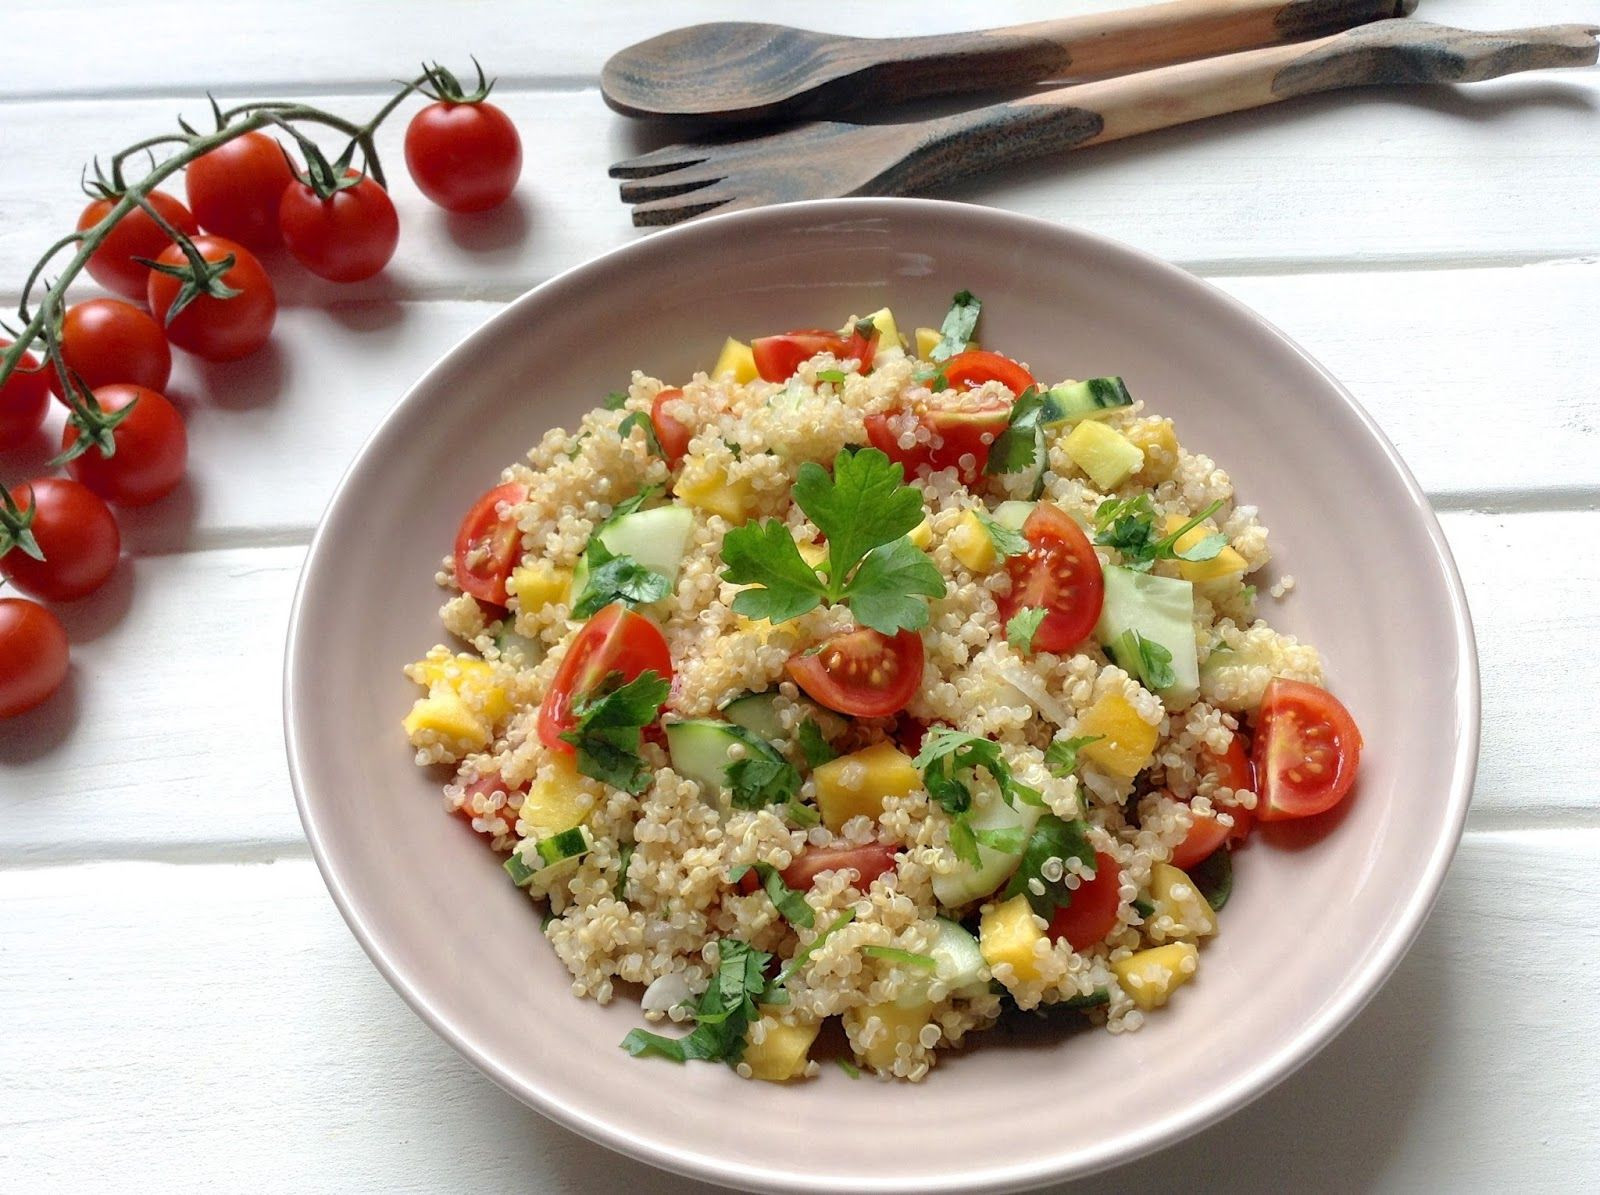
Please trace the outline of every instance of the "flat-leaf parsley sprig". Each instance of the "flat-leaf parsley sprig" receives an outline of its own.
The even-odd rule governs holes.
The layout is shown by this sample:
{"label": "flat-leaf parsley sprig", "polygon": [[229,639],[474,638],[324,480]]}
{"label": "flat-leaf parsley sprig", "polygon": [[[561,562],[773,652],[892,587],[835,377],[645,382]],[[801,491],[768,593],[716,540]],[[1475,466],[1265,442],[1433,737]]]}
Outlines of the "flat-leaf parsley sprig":
{"label": "flat-leaf parsley sprig", "polygon": [[945,581],[934,564],[907,536],[925,517],[920,490],[904,483],[903,469],[879,450],[868,448],[856,452],[840,451],[831,474],[813,461],[801,465],[792,493],[797,505],[827,538],[828,554],[819,569],[805,562],[785,524],[771,519],[731,530],[723,540],[724,581],[751,586],[734,597],[733,610],[746,617],[779,622],[797,618],[824,603],[848,605],[858,622],[885,635],[922,628],[929,620],[928,599],[945,595]]}

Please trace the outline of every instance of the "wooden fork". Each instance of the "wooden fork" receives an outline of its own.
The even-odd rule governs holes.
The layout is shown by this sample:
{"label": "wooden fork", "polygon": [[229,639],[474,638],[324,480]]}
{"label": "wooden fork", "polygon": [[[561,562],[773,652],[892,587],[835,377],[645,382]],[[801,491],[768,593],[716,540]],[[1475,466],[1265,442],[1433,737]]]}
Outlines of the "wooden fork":
{"label": "wooden fork", "polygon": [[1474,82],[1522,71],[1595,64],[1600,25],[1562,25],[1493,32],[1470,31],[1393,18],[1309,42],[1259,49],[1041,92],[1025,98],[926,121],[881,125],[814,121],[762,136],[672,145],[613,165],[610,174],[626,180],[620,190],[637,226],[675,223],[713,210],[726,211],[810,198],[905,194],[1007,164],[1318,92],[1358,86]]}

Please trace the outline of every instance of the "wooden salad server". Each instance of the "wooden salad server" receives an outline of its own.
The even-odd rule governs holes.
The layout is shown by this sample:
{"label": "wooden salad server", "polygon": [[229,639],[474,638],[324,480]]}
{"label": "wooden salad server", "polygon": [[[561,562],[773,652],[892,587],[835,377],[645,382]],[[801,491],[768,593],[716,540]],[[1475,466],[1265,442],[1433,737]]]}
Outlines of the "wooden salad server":
{"label": "wooden salad server", "polygon": [[602,69],[602,94],[611,107],[628,116],[692,118],[704,122],[768,121],[837,115],[849,110],[897,104],[915,98],[1021,85],[1040,80],[1113,74],[1238,50],[1321,36],[1373,20],[1408,15],[1418,0],[1176,0],[1172,2],[979,31],[914,37],[866,38],[825,34],[784,26],[742,22],[709,23],[673,30],[621,50]]}
{"label": "wooden salad server", "polygon": [[633,180],[622,184],[621,199],[633,205],[636,226],[674,223],[715,209],[724,211],[802,199],[856,195],[894,195],[923,190],[1000,166],[1319,92],[1370,85],[1446,84],[1481,81],[1524,70],[1591,65],[1597,61],[1596,25],[1562,25],[1493,32],[1477,32],[1394,18],[1305,43],[1259,49],[1056,89],[936,119],[883,126],[819,121],[744,139],[672,145],[613,165],[611,176]]}

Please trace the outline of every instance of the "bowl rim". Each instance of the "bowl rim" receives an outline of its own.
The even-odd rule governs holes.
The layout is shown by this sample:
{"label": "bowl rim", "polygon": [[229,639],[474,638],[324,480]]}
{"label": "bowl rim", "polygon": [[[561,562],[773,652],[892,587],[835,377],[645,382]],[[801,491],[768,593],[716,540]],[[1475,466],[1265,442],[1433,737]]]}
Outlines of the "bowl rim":
{"label": "bowl rim", "polygon": [[1445,581],[1457,667],[1452,696],[1457,733],[1440,833],[1398,915],[1337,996],[1331,999],[1280,1048],[1248,1067],[1239,1077],[1167,1116],[1144,1124],[1134,1139],[1120,1138],[1101,1147],[1014,1164],[982,1164],[932,1180],[899,1178],[891,1174],[852,1177],[852,1189],[880,1193],[1006,1191],[1103,1172],[1170,1146],[1245,1108],[1309,1061],[1358,1015],[1403,959],[1431,912],[1463,833],[1477,770],[1481,733],[1480,672],[1474,631],[1463,584],[1440,523],[1425,493],[1380,426],[1334,376],[1293,339],[1237,298],[1161,257],[1092,231],[1000,209],[933,199],[864,197],[814,200],[711,215],[631,241],[561,271],[512,300],[441,355],[383,415],[341,474],[309,543],[294,593],[285,643],[282,702],[285,748],[297,809],[312,855],[339,912],[373,964],[412,1010],[455,1050],[506,1091],[544,1117],[618,1153],[685,1176],[731,1187],[818,1193],[837,1190],[837,1179],[731,1163],[713,1154],[634,1138],[623,1123],[586,1116],[564,1105],[555,1091],[537,1078],[515,1073],[469,1040],[450,1018],[416,989],[367,921],[348,890],[330,842],[322,834],[301,768],[295,690],[308,580],[326,549],[328,517],[400,412],[421,400],[438,375],[453,367],[488,330],[510,321],[579,274],[679,239],[690,241],[731,225],[770,225],[922,214],[1016,229],[1025,235],[1076,240],[1163,276],[1179,291],[1198,301],[1219,304],[1300,359],[1337,395],[1373,439],[1411,499],[1433,552],[1427,564],[1440,570]]}

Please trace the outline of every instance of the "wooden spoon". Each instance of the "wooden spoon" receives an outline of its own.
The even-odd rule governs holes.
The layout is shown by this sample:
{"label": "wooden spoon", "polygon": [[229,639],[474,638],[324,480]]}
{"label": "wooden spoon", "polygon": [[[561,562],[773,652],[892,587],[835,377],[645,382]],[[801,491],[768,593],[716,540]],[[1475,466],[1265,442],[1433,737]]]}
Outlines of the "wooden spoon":
{"label": "wooden spoon", "polygon": [[820,116],[923,97],[997,88],[1052,78],[1112,74],[1230,51],[1321,36],[1373,20],[1410,14],[1418,0],[1177,0],[1167,3],[981,31],[917,37],[863,38],[824,34],[778,25],[738,22],[708,23],[675,30],[625,48],[607,61],[602,71],[602,94],[611,107],[628,116],[693,118],[705,122],[757,121]]}
{"label": "wooden spoon", "polygon": [[620,189],[637,225],[669,224],[713,210],[732,210],[794,200],[853,195],[892,195],[921,190],[999,166],[1322,91],[1359,86],[1472,82],[1533,69],[1590,65],[1597,61],[1596,25],[1565,25],[1492,32],[1468,31],[1409,20],[1386,20],[1303,44],[1262,48],[1033,94],[1025,98],[930,120],[897,124],[805,123],[765,135],[669,146],[613,165],[611,175],[629,179]]}

